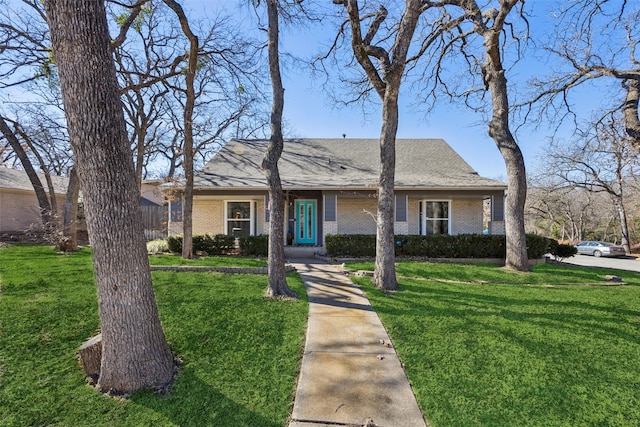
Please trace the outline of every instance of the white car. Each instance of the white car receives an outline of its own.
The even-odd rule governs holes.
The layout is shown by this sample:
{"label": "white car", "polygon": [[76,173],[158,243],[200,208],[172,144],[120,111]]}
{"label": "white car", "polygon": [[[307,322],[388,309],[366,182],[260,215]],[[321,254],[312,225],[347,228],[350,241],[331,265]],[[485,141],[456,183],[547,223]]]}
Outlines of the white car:
{"label": "white car", "polygon": [[596,241],[585,241],[575,245],[577,250],[578,254],[587,255],[591,255],[597,257],[614,257],[625,256],[626,253],[623,247],[610,243],[606,242]]}

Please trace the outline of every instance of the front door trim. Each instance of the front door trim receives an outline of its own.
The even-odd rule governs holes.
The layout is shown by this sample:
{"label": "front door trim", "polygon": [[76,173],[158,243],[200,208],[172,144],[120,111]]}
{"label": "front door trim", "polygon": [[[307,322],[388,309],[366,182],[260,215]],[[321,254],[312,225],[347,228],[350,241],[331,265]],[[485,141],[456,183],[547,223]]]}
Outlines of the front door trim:
{"label": "front door trim", "polygon": [[295,243],[302,245],[316,245],[317,236],[317,200],[313,199],[297,199],[295,202],[295,218],[296,222],[295,229]]}

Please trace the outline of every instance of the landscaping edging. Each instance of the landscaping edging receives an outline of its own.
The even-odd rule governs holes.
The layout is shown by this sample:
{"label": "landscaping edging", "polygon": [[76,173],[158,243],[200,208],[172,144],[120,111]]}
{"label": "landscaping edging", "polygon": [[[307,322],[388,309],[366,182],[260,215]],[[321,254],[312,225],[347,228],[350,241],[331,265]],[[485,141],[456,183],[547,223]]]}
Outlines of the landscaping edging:
{"label": "landscaping edging", "polygon": [[[226,267],[204,266],[150,266],[151,271],[163,271],[186,272],[214,272],[232,274],[268,274],[268,267]],[[286,273],[296,271],[293,266],[287,265],[285,268]]]}

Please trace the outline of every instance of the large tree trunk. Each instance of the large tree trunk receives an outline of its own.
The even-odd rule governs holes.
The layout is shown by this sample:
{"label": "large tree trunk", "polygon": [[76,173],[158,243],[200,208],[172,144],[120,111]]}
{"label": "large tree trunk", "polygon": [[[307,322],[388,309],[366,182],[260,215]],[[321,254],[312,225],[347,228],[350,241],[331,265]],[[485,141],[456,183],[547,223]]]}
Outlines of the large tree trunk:
{"label": "large tree trunk", "polygon": [[639,80],[627,80],[623,82],[623,86],[627,89],[627,95],[623,110],[626,130],[627,135],[631,138],[636,149],[640,150],[640,121],[638,109],[639,94],[640,90],[639,88],[640,84]]}
{"label": "large tree trunk", "polygon": [[171,384],[174,372],[174,361],[162,330],[152,287],[139,204],[139,196],[111,50],[105,8],[103,0],[44,0],[50,30],[54,57],[57,65],[70,138],[76,161],[78,175],[85,205],[90,242],[93,248],[93,261],[98,291],[102,336],[102,356],[100,374],[97,386],[102,392],[127,393],[143,388],[161,388]]}
{"label": "large tree trunk", "polygon": [[395,167],[395,142],[398,124],[398,89],[388,87],[383,100],[382,125],[380,140],[380,150],[381,168],[378,187],[377,225],[376,246],[376,259],[373,280],[377,287],[386,290],[394,290],[398,288],[395,265],[394,201]]}
{"label": "large tree trunk", "polygon": [[261,166],[265,171],[266,178],[269,186],[270,210],[268,260],[268,286],[266,292],[269,297],[287,296],[296,297],[296,293],[290,289],[286,281],[286,275],[284,253],[284,221],[285,201],[278,168],[278,161],[282,153],[284,144],[282,130],[282,117],[284,105],[284,90],[281,78],[279,58],[279,33],[278,0],[268,0],[266,4],[268,16],[268,41],[269,69],[271,78],[273,95],[271,117],[271,138]]}
{"label": "large tree trunk", "polygon": [[491,94],[492,106],[492,115],[488,132],[495,142],[504,159],[507,171],[508,189],[505,202],[506,268],[522,271],[528,271],[528,261],[524,217],[527,187],[525,165],[522,153],[510,130],[509,121],[509,109],[507,81],[501,61],[500,36],[504,20],[515,3],[513,2],[502,4],[502,9],[492,28],[481,32],[485,41],[486,57],[482,67],[485,83]]}

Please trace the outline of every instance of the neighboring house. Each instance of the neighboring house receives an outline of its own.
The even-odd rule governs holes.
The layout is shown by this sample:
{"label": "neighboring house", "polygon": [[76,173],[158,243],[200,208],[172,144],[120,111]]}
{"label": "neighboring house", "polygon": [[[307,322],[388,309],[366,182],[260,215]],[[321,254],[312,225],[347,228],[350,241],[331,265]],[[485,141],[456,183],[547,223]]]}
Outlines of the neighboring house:
{"label": "neighboring house", "polygon": [[[39,205],[32,184],[24,170],[13,169],[0,164],[0,233],[22,233],[28,230],[43,229],[42,224]],[[51,176],[53,184],[59,213],[63,211],[68,183],[68,177]],[[44,175],[38,175],[48,195],[47,183]]]}
{"label": "neighboring house", "polygon": [[[375,218],[377,207],[376,192],[379,173],[379,141],[375,139],[291,139],[285,141],[279,168],[286,199],[287,245],[323,245],[326,234],[376,234]],[[398,139],[396,143],[395,234],[483,234],[483,201],[491,199],[491,217],[488,223],[488,233],[504,235],[504,194],[507,187],[505,183],[481,177],[442,139]],[[193,234],[231,234],[237,236],[267,234],[269,218],[268,188],[261,164],[269,140],[230,140],[194,178]],[[181,184],[166,184],[161,187],[169,194],[169,234],[182,233]]]}
{"label": "neighboring house", "polygon": [[167,209],[163,194],[159,187],[163,182],[160,180],[143,180],[141,187],[141,196],[140,201],[144,227],[145,236],[147,240],[159,239],[167,237]]}
{"label": "neighboring house", "polygon": [[[43,228],[40,213],[40,208],[31,182],[24,171],[0,165],[0,234],[14,234],[19,235],[31,230],[39,230]],[[166,208],[163,194],[158,188],[162,181],[144,181],[141,190],[141,207],[146,239],[161,238],[166,237]],[[52,176],[59,215],[62,216],[69,181],[69,177]],[[86,224],[82,220],[79,225],[79,231],[86,234]],[[38,175],[48,194],[47,184],[43,174]]]}

